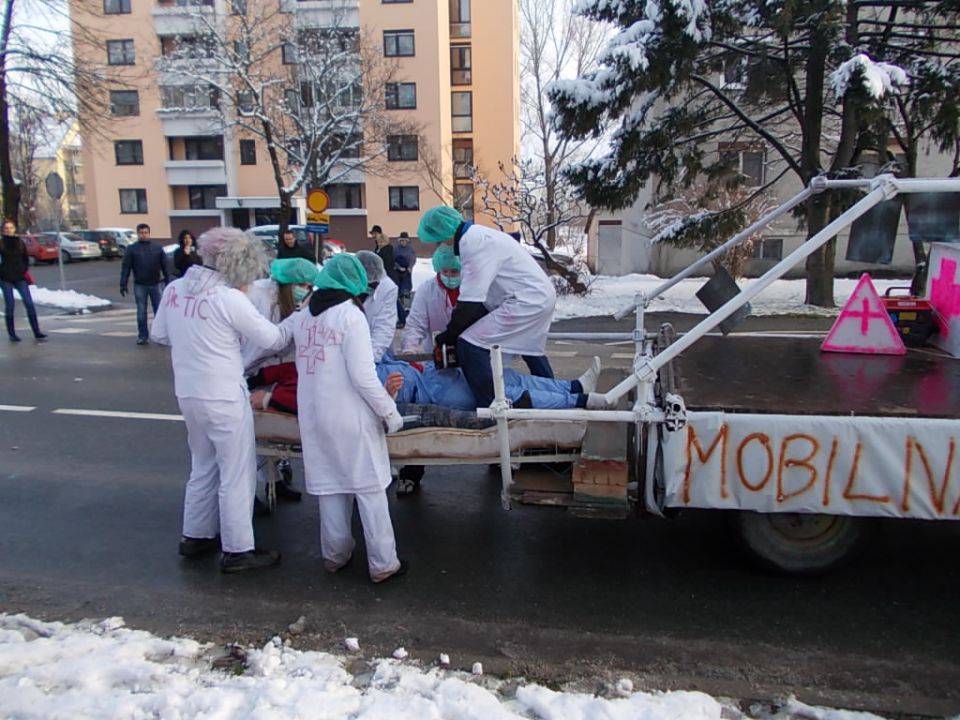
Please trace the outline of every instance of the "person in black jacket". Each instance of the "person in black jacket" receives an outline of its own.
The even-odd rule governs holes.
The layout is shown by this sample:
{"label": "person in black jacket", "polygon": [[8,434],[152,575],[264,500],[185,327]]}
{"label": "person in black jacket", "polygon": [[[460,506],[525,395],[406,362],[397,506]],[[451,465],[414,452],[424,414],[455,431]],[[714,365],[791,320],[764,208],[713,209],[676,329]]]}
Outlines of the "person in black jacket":
{"label": "person in black jacket", "polygon": [[277,259],[281,259],[302,258],[310,261],[315,262],[314,256],[310,249],[299,245],[293,230],[287,229],[283,234],[281,241],[278,242],[277,249]]}
{"label": "person in black jacket", "polygon": [[383,232],[381,226],[375,225],[371,227],[370,235],[373,240],[375,245],[374,250],[383,262],[386,275],[396,284],[398,279],[396,269],[395,250],[388,237]]}
{"label": "person in black jacket", "polygon": [[159,306],[161,294],[160,282],[166,284],[171,280],[163,249],[151,243],[149,225],[142,223],[137,225],[138,241],[127,248],[123,259],[120,282],[120,295],[125,296],[128,291],[127,284],[131,270],[134,278],[134,293],[137,307],[138,345],[144,345],[148,343],[149,329],[147,323],[147,300],[149,296],[155,317]]}
{"label": "person in black jacket", "polygon": [[178,248],[174,251],[173,258],[176,277],[182,277],[191,265],[202,265],[202,258],[198,255],[196,250],[195,239],[189,230],[185,229],[180,232],[178,239]]}
{"label": "person in black jacket", "polygon": [[28,257],[24,242],[17,234],[16,224],[10,218],[5,218],[2,223],[2,239],[0,239],[0,284],[4,301],[4,311],[6,327],[10,341],[19,343],[20,339],[15,332],[15,307],[14,288],[18,292],[25,307],[31,328],[36,339],[41,341],[47,337],[40,330],[35,308],[26,277],[28,265]]}

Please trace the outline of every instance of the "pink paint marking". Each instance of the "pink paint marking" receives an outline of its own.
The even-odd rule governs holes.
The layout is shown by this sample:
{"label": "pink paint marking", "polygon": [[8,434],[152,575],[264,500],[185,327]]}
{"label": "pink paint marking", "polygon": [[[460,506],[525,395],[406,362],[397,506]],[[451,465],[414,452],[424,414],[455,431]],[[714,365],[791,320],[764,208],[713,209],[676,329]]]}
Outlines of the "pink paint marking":
{"label": "pink paint marking", "polygon": [[957,261],[941,257],[940,270],[938,275],[931,283],[930,301],[937,311],[938,315],[937,320],[940,332],[943,337],[949,337],[949,326],[951,318],[960,316],[960,286],[955,281],[957,269]]}
{"label": "pink paint marking", "polygon": [[860,332],[862,336],[867,336],[869,329],[869,323],[871,318],[880,318],[887,317],[887,313],[883,312],[870,312],[871,303],[869,298],[863,298],[861,302],[862,311],[858,312],[851,309],[845,310],[846,317],[861,317],[860,328]]}
{"label": "pink paint marking", "polygon": [[[861,353],[866,354],[884,354],[901,355],[907,352],[901,337],[890,319],[868,274],[864,273],[821,346],[822,351]],[[858,321],[860,339],[855,341],[849,337],[843,342],[841,329],[851,321]]]}

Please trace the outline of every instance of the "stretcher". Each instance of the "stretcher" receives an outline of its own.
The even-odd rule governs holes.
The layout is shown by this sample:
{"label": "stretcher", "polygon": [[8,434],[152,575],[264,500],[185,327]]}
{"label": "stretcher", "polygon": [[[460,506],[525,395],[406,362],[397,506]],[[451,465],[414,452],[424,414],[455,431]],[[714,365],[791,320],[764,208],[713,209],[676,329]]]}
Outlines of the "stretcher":
{"label": "stretcher", "polygon": [[[388,450],[392,465],[442,465],[499,463],[501,458],[497,426],[481,429],[438,427],[420,427],[403,431],[387,436]],[[509,443],[512,463],[547,462],[573,462],[577,460],[587,428],[587,421],[577,420],[536,421],[514,420],[509,423]],[[265,411],[254,411],[254,418],[257,454],[263,457],[286,460],[302,458],[299,424],[296,415]],[[275,462],[267,462],[267,505],[272,509],[276,502],[275,490],[278,479]]]}

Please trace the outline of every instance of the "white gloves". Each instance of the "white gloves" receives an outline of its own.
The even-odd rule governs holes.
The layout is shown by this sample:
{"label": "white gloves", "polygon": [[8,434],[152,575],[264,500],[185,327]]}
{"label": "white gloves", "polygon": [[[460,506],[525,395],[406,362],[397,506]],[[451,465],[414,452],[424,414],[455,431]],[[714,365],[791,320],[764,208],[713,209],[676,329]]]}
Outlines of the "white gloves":
{"label": "white gloves", "polygon": [[394,409],[388,416],[383,419],[386,427],[386,434],[392,434],[401,431],[404,423],[401,415]]}

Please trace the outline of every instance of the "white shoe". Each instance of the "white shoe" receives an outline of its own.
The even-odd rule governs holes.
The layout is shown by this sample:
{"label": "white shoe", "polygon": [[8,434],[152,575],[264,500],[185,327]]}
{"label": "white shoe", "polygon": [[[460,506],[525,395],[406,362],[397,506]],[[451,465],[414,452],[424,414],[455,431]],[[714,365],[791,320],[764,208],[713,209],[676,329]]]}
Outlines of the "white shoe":
{"label": "white shoe", "polygon": [[602,393],[592,392],[587,395],[586,409],[595,410],[608,410],[613,408],[613,405],[607,402],[606,396]]}
{"label": "white shoe", "polygon": [[589,395],[595,391],[599,375],[601,371],[601,362],[599,357],[595,356],[590,367],[577,379],[582,387],[582,393]]}

